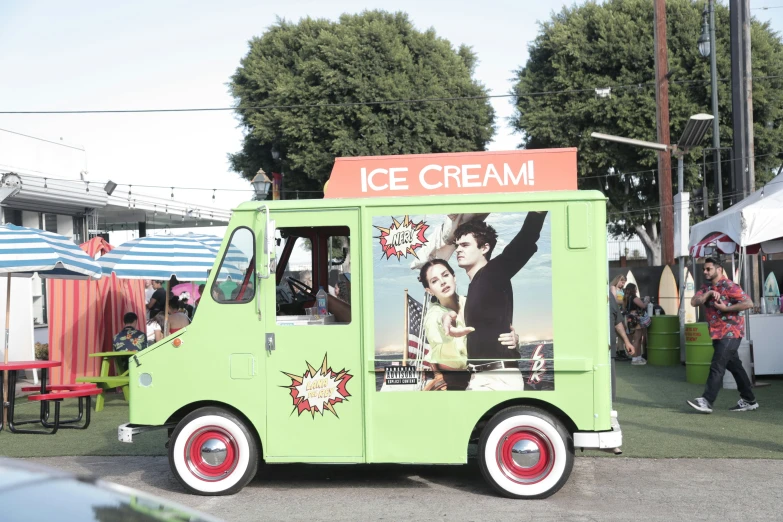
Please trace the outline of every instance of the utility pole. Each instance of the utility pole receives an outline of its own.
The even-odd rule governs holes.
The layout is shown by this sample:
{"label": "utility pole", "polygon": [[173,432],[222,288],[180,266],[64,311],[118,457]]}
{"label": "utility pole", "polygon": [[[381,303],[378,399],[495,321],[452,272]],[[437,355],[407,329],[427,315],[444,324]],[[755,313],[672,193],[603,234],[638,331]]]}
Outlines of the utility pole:
{"label": "utility pole", "polygon": [[[655,80],[657,137],[657,142],[668,145],[670,141],[668,87],[668,63],[666,17],[666,0],[654,0],[654,12]],[[672,186],[671,155],[667,150],[658,153],[658,165],[659,195],[661,210],[661,251],[663,264],[669,265],[674,263],[674,228]]]}
{"label": "utility pole", "polygon": [[745,135],[747,152],[746,179],[747,192],[746,197],[755,192],[755,172],[754,168],[755,164],[754,158],[755,154],[753,125],[752,78],[751,41],[751,31],[750,22],[751,18],[749,4],[749,0],[743,0],[743,13],[742,27],[744,54],[744,61],[745,107],[745,119],[746,131]]}
{"label": "utility pole", "polygon": [[[715,0],[709,0],[709,21],[710,51],[711,89],[711,97],[713,116],[713,139],[712,137],[714,151],[713,156],[715,164],[714,169],[716,176],[717,194],[718,200],[716,208],[716,213],[723,211],[723,193],[721,169],[720,140],[719,110],[717,77],[718,75],[716,58],[717,50],[717,42],[715,34]],[[708,210],[708,199],[705,203],[705,210]],[[705,182],[706,180],[706,168],[705,170]]]}
{"label": "utility pole", "polygon": [[[737,194],[733,198],[734,202],[742,200],[753,192],[755,183],[754,177],[754,148],[752,108],[751,73],[750,24],[749,0],[730,0],[730,32],[733,129],[734,177]],[[760,303],[758,279],[751,271],[755,266],[755,257],[745,254],[743,261],[743,286],[754,301]],[[747,309],[744,313],[746,321],[746,337],[750,344],[751,363],[754,359],[750,313]],[[751,371],[751,380],[755,385],[755,373]]]}
{"label": "utility pole", "polygon": [[745,8],[748,0],[730,0],[730,32],[731,66],[732,107],[733,125],[733,147],[734,163],[733,168],[734,186],[737,193],[731,198],[735,202],[739,201],[750,193],[747,175],[748,167],[748,159],[752,154],[748,148],[747,133],[747,105],[748,99],[746,78],[748,70],[746,60],[744,30]]}

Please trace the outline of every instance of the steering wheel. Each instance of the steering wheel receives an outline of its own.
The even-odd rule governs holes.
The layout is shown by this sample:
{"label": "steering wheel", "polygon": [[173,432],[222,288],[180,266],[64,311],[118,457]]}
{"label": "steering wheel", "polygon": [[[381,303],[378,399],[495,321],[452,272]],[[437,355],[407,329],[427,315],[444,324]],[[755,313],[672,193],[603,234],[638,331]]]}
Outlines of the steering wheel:
{"label": "steering wheel", "polygon": [[[295,301],[302,301],[313,300],[317,298],[311,287],[299,280],[293,277],[289,276],[286,279]],[[302,296],[303,294],[308,299],[303,299],[297,296]]]}

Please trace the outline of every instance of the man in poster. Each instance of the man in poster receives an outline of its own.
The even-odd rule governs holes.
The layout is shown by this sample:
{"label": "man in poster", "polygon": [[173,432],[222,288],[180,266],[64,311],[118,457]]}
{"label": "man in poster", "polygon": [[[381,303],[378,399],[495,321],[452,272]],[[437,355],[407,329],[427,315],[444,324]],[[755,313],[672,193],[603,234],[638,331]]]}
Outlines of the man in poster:
{"label": "man in poster", "polygon": [[529,212],[520,231],[498,257],[490,258],[497,241],[497,234],[493,227],[480,220],[474,220],[461,224],[454,232],[457,264],[465,270],[470,282],[465,310],[465,325],[474,330],[467,334],[467,347],[469,367],[472,374],[467,389],[487,391],[498,390],[524,390],[524,379],[518,365],[519,353],[515,347],[504,346],[499,339],[501,334],[508,332],[513,316],[513,296],[511,278],[518,273],[538,250],[537,244],[546,216],[546,212]]}

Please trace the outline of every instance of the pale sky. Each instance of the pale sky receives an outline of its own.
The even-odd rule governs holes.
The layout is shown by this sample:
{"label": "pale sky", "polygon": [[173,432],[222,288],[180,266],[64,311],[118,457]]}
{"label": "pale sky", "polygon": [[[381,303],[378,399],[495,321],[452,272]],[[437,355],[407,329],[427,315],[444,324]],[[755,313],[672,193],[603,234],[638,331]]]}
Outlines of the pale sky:
{"label": "pale sky", "polygon": [[[231,2],[195,1],[72,2],[4,0],[0,3],[0,110],[51,110],[226,107],[234,104],[225,85],[248,49],[248,40],[263,33],[279,17],[294,21],[306,16],[335,19],[341,14],[377,8],[406,11],[418,29],[433,28],[456,48],[461,44],[472,46],[479,59],[475,77],[494,94],[506,94],[512,87],[513,70],[527,62],[527,46],[537,35],[537,21],[545,20],[567,2],[560,0],[421,1],[399,0],[395,2],[336,0],[239,1]],[[226,154],[240,150],[242,135],[232,111],[200,113],[80,115],[0,115],[0,127],[84,148],[85,153],[0,132],[0,168],[73,179],[86,167],[92,180],[134,184],[139,192],[168,197],[171,189],[141,188],[146,185],[249,189],[245,192],[218,192],[214,204],[228,209],[253,195],[248,183],[229,170]],[[511,100],[503,97],[494,101],[497,131],[490,150],[515,149],[521,140],[505,124],[512,113]],[[174,191],[177,199],[211,206],[212,191]],[[783,27],[783,9],[755,10],[754,17],[773,20],[773,27]],[[751,7],[783,6],[783,0],[753,1]],[[127,186],[120,186],[117,193],[127,192]]]}

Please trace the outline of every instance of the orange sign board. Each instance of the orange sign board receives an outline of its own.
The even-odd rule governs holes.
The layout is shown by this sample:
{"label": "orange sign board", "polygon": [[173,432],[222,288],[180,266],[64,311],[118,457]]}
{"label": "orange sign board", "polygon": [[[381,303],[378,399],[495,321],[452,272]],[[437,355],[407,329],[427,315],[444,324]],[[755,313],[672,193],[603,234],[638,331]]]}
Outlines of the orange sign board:
{"label": "orange sign board", "polygon": [[343,158],[336,159],[330,178],[325,187],[325,198],[374,197],[523,192],[577,189],[576,148],[560,149],[547,149],[453,153]]}

